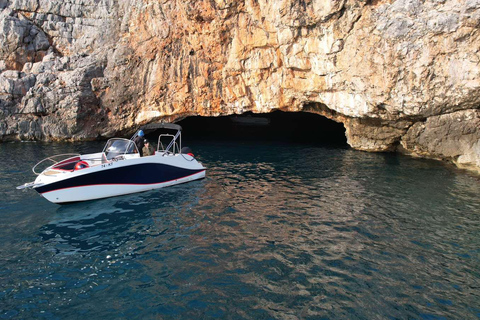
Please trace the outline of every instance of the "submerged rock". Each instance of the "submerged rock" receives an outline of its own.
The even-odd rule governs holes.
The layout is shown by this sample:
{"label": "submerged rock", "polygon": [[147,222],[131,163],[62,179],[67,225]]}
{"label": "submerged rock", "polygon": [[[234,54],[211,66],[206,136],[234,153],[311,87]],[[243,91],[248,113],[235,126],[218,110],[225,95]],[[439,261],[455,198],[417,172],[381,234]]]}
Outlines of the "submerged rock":
{"label": "submerged rock", "polygon": [[471,168],[480,168],[478,112],[480,104],[480,57],[478,51],[480,20],[480,1],[428,0],[365,1],[343,0],[271,0],[247,1],[217,0],[177,1],[79,0],[65,1],[9,0],[0,3],[0,140],[30,139],[51,140],[72,140],[93,139],[131,131],[140,124],[156,120],[172,121],[191,115],[213,116],[278,110],[314,112],[344,124],[349,144],[356,149],[371,151],[399,151],[418,156],[447,160]]}

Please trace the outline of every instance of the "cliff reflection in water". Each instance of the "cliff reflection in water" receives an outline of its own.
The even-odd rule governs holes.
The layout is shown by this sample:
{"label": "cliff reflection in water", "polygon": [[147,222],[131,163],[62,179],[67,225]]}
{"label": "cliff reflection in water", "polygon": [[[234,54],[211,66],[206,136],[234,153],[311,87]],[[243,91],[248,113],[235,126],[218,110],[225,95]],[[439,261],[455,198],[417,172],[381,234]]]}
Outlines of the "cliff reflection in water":
{"label": "cliff reflection in water", "polygon": [[[328,159],[316,156],[314,150],[305,149],[297,155],[295,152],[284,154],[285,160],[268,162],[233,161],[225,163],[216,163],[214,170],[210,170],[209,175],[213,181],[208,184],[206,194],[211,196],[200,200],[200,207],[216,209],[210,213],[211,223],[205,225],[202,232],[194,240],[198,248],[194,261],[204,261],[201,257],[205,251],[214,256],[213,261],[232,261],[228,263],[209,265],[210,273],[216,275],[229,275],[218,281],[229,283],[239,281],[247,286],[249,294],[243,300],[251,300],[253,307],[269,311],[273,316],[282,317],[295,304],[303,300],[310,300],[313,308],[319,301],[318,292],[327,292],[329,283],[332,287],[341,286],[343,277],[347,282],[356,276],[336,269],[342,265],[343,258],[349,255],[360,256],[365,247],[354,230],[368,218],[362,214],[367,200],[361,196],[366,192],[362,185],[342,174],[345,159]],[[205,269],[201,263],[196,267]],[[196,288],[202,290],[203,283]]]}
{"label": "cliff reflection in water", "polygon": [[[480,218],[479,178],[435,162],[411,159],[390,154],[370,154],[333,146],[285,143],[277,141],[221,141],[203,140],[185,142],[208,169],[206,179],[150,192],[58,207],[31,193],[20,194],[28,201],[19,201],[19,195],[9,198],[6,188],[8,214],[0,215],[3,244],[0,265],[0,297],[5,316],[13,314],[21,318],[40,318],[43,311],[53,317],[69,319],[78,314],[95,319],[105,318],[178,319],[211,318],[279,319],[338,318],[472,318],[478,313],[480,297],[475,285],[480,280],[478,275]],[[7,179],[27,179],[8,172],[3,174]],[[13,157],[22,146],[15,146],[10,153]],[[35,145],[24,146],[35,154]]]}
{"label": "cliff reflection in water", "polygon": [[[178,267],[188,273],[198,274],[195,270],[208,270],[200,280],[190,283],[189,292],[197,290],[202,299],[209,295],[209,281],[218,284],[225,290],[239,282],[247,294],[241,298],[253,308],[280,318],[288,314],[304,317],[325,315],[354,314],[360,317],[371,318],[378,314],[378,308],[365,308],[364,304],[382,306],[384,314],[396,316],[421,314],[425,306],[436,300],[447,301],[454,299],[473,302],[466,292],[476,295],[459,272],[464,266],[457,265],[457,244],[445,250],[445,240],[442,235],[455,233],[453,225],[458,217],[450,211],[466,205],[461,203],[452,204],[445,197],[445,190],[433,191],[432,185],[450,185],[455,175],[437,174],[443,169],[421,161],[413,161],[405,165],[404,159],[391,155],[374,155],[345,150],[298,148],[288,151],[280,145],[278,149],[271,147],[265,153],[256,148],[258,158],[253,162],[242,156],[242,151],[228,150],[229,160],[221,159],[212,163],[206,191],[197,208],[205,217],[191,239],[195,249],[189,253],[191,265]],[[432,283],[445,283],[445,276],[465,291],[442,287],[444,291],[432,288]],[[469,273],[475,272],[475,263],[467,262]],[[469,250],[469,244],[461,244],[462,250]],[[303,311],[291,312],[301,304]],[[251,146],[244,146],[243,153]],[[474,207],[479,207],[478,198]]]}

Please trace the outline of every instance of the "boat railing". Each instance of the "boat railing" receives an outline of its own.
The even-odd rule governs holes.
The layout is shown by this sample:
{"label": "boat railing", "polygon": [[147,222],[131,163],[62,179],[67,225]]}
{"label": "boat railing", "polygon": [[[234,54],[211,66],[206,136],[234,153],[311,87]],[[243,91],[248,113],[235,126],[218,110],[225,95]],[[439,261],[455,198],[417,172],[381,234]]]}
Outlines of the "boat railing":
{"label": "boat railing", "polygon": [[[73,153],[56,155],[48,157],[42,160],[35,165],[32,170],[36,175],[40,175],[42,172],[45,173],[47,169],[54,170],[50,174],[60,171],[72,171],[77,170],[76,165],[77,163],[82,162],[88,164],[88,166],[92,167],[109,162],[106,158],[105,153],[101,152],[101,153],[86,155],[82,155]],[[41,168],[40,172],[37,172],[37,167],[47,161],[54,162],[46,167]]]}
{"label": "boat railing", "polygon": [[[161,134],[159,137],[158,141],[157,150],[165,155],[169,153],[176,154],[176,153],[180,153],[181,147],[181,132],[179,129],[175,135],[169,134]],[[165,141],[170,143],[165,147],[164,148],[162,141],[162,137],[163,138],[168,141]]]}
{"label": "boat railing", "polygon": [[[62,154],[51,156],[48,157],[38,162],[32,169],[33,173],[37,175],[39,175],[45,170],[59,164],[60,163],[62,163],[62,165],[66,165],[78,162],[79,159],[75,157],[80,157],[80,154],[72,153],[68,153],[66,154]],[[41,171],[42,172],[37,172],[36,170],[39,165],[47,161],[54,162],[48,166]]]}

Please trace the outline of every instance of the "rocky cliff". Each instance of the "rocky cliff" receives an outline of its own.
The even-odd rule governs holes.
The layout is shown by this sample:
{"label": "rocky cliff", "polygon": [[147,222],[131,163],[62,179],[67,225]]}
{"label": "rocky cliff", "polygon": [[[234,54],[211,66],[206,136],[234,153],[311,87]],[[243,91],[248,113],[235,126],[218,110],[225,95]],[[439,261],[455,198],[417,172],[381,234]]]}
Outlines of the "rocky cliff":
{"label": "rocky cliff", "polygon": [[344,124],[349,145],[357,149],[375,151],[397,150],[412,155],[446,160],[477,170],[480,166],[480,0],[131,0],[0,0],[0,140],[65,140],[95,139],[133,131],[137,125],[156,120],[174,121],[192,115],[212,116],[277,110],[314,112]]}

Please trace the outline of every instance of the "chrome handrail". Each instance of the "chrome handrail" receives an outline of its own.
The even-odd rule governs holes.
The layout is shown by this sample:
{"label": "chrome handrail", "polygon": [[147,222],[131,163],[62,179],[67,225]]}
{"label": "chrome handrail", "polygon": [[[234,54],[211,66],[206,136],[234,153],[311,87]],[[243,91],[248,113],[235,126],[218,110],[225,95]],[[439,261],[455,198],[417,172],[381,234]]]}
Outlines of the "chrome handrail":
{"label": "chrome handrail", "polygon": [[[68,153],[66,154],[61,154],[48,157],[38,162],[32,169],[33,173],[37,175],[38,175],[42,174],[35,171],[35,169],[42,163],[48,160],[52,161],[53,163],[53,164],[43,170],[41,171],[43,171],[48,168],[51,167],[59,162],[63,161],[61,160],[53,160],[58,157],[62,157],[66,158],[66,156],[72,157],[73,156],[81,156],[80,154],[72,153]],[[66,160],[65,158],[64,160]]]}

